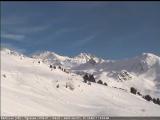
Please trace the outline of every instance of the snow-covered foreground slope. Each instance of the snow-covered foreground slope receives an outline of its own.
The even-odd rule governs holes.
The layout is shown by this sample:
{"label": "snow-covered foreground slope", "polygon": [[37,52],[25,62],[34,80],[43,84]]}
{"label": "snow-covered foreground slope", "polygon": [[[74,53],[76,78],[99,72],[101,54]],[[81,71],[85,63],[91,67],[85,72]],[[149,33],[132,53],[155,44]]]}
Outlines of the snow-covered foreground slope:
{"label": "snow-covered foreground slope", "polygon": [[82,77],[73,73],[67,73],[57,68],[51,70],[48,65],[42,62],[38,63],[40,61],[37,59],[31,58],[17,54],[12,54],[10,50],[1,51],[1,111],[2,115],[53,115],[68,115],[72,116],[79,115],[96,115],[119,116],[160,116],[160,106],[148,101],[144,100],[142,97],[132,94],[128,91],[123,90],[114,88],[110,86],[106,86],[95,83],[91,83],[91,85],[84,83]]}

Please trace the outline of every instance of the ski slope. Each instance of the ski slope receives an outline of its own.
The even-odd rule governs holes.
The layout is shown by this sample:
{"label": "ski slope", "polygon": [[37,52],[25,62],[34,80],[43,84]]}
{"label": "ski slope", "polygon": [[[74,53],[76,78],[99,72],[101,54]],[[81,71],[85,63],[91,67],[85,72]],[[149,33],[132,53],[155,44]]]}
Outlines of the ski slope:
{"label": "ski slope", "polygon": [[[69,73],[64,72],[58,68],[54,69],[49,68],[49,65],[42,61],[41,59],[28,57],[17,53],[7,49],[1,51],[1,111],[2,115],[37,116],[43,115],[56,116],[74,116],[81,115],[86,116],[95,115],[118,116],[160,116],[160,106],[153,103],[145,100],[141,97],[136,95],[131,94],[127,89],[125,90],[118,89],[113,87],[115,85],[119,82],[112,83],[112,85],[106,86],[95,83],[91,83],[91,85],[84,83],[82,76],[76,74],[71,72]],[[100,75],[103,77],[103,74]]]}

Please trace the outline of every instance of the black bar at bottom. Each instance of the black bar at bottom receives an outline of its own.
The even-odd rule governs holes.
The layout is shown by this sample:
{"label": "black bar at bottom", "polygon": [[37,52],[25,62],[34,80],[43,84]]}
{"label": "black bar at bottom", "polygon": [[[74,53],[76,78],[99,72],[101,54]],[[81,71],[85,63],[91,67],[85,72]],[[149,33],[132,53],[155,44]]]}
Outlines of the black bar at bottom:
{"label": "black bar at bottom", "polygon": [[101,116],[1,116],[1,120],[160,120],[160,117],[117,117]]}

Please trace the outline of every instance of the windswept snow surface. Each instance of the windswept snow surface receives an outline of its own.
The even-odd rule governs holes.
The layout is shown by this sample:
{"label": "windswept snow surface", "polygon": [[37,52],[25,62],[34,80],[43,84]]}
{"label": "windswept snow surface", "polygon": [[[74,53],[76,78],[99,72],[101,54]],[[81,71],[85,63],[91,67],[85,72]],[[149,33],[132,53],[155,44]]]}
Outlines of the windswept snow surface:
{"label": "windswept snow surface", "polygon": [[[131,94],[127,89],[125,90],[114,88],[113,86],[118,84],[122,84],[124,82],[116,82],[116,78],[115,80],[112,79],[109,86],[106,86],[95,83],[91,83],[91,85],[84,83],[82,76],[76,74],[71,72],[67,73],[57,68],[51,70],[46,62],[42,62],[38,63],[41,58],[31,58],[11,51],[7,49],[1,51],[1,111],[2,115],[26,115],[24,116],[32,115],[36,116],[45,115],[56,116],[62,115],[67,116],[84,115],[82,116],[91,115],[95,115],[118,116],[160,116],[160,106],[153,103],[145,100],[141,97],[136,95]],[[96,69],[95,69],[97,77],[105,78],[107,71],[105,73],[103,66],[101,69],[97,67],[101,74],[97,73]],[[103,62],[99,65],[101,66],[108,63]],[[63,57],[58,56],[58,58],[64,61]],[[147,70],[149,77],[152,72]],[[141,78],[137,81],[145,82]],[[124,70],[121,74],[126,74]],[[129,73],[131,77],[133,73]],[[69,59],[68,56],[64,58]],[[87,62],[82,64],[89,64]],[[156,68],[157,71],[160,68]],[[119,62],[115,64],[120,64]],[[81,67],[79,65],[79,70]],[[145,73],[144,78],[146,78]],[[150,81],[152,85],[152,80]],[[131,83],[128,84],[131,85]]]}

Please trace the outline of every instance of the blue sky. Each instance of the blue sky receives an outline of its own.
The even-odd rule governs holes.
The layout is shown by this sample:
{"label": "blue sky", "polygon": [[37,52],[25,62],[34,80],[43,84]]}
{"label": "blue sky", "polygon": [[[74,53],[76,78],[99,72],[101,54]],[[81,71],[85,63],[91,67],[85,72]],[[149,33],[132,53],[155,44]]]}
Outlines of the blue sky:
{"label": "blue sky", "polygon": [[111,59],[120,59],[132,57],[140,54],[144,52],[148,52],[160,55],[160,2],[1,2],[1,45],[16,49],[17,50],[26,54],[30,54],[39,51],[44,51],[46,50],[53,51],[61,55],[74,56],[82,52],[90,53],[102,58]]}

